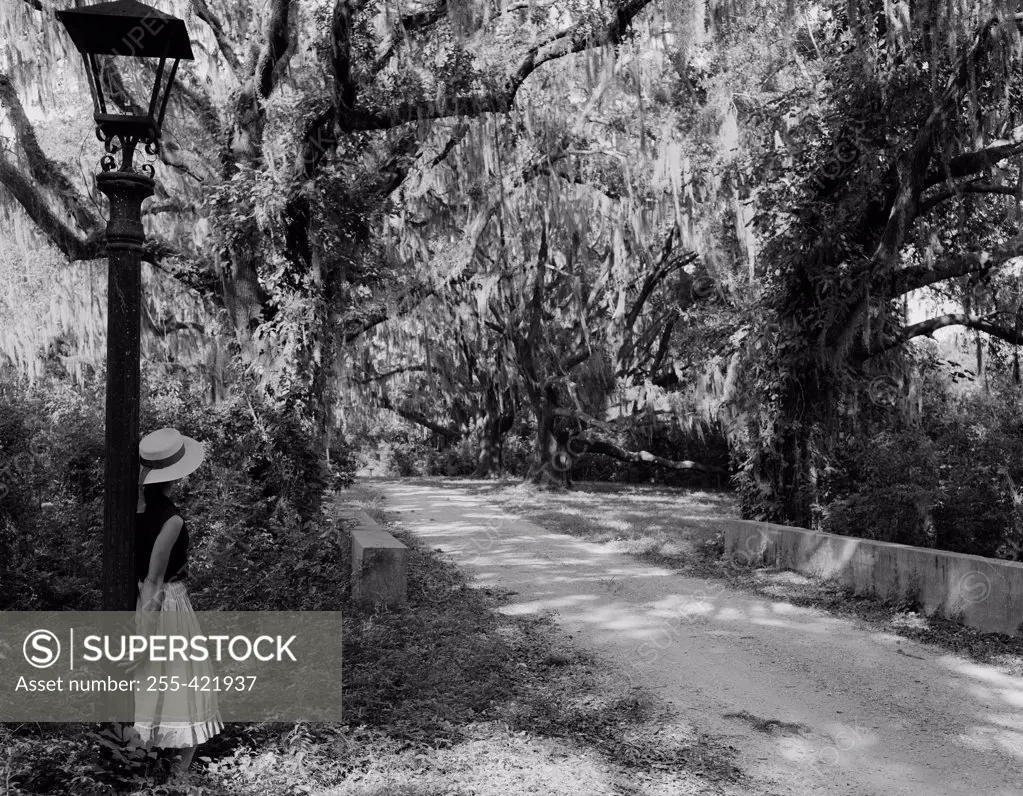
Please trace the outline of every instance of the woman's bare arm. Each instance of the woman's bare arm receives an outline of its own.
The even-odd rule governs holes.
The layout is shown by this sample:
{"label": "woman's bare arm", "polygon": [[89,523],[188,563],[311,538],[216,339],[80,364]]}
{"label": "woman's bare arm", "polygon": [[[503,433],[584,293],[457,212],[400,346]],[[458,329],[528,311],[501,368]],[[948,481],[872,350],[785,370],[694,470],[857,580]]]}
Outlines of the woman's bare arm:
{"label": "woman's bare arm", "polygon": [[183,525],[183,521],[180,516],[176,515],[168,519],[164,524],[154,544],[150,559],[149,570],[142,587],[142,610],[158,612],[162,608],[164,580],[166,575],[166,570],[171,552]]}

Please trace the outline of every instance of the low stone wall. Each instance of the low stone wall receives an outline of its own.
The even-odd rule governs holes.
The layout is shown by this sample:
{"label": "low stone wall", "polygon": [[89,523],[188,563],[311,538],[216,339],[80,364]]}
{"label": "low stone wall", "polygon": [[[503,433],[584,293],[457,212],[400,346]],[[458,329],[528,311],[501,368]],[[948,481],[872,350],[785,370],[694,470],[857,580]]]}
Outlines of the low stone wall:
{"label": "low stone wall", "polygon": [[745,563],[768,565],[816,576],[835,578],[855,591],[890,600],[914,597],[928,615],[938,614],[983,631],[1019,635],[1023,629],[1023,564],[970,555],[848,537],[762,522],[735,520],[716,520],[713,525],[724,532],[725,554]]}
{"label": "low stone wall", "polygon": [[354,507],[339,508],[339,517],[351,530],[352,586],[353,598],[357,601],[394,607],[404,604],[407,599],[407,572],[408,548],[368,515],[364,510]]}

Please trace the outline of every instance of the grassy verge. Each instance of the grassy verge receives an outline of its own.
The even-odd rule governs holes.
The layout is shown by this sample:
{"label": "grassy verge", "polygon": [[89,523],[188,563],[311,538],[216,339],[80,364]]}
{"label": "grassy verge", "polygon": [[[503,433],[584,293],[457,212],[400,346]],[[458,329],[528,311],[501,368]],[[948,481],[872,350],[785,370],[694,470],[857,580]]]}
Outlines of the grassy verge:
{"label": "grassy verge", "polygon": [[884,602],[856,594],[833,581],[769,569],[751,569],[722,558],[723,544],[706,533],[708,522],[713,516],[737,516],[730,495],[725,493],[589,483],[580,484],[568,492],[550,492],[518,481],[488,482],[452,482],[550,530],[610,544],[647,561],[672,568],[684,575],[722,580],[735,589],[805,607],[812,607],[861,621],[873,629],[932,644],[975,661],[992,665],[1012,675],[1023,675],[1023,638],[977,631],[941,617],[926,617],[915,604]]}
{"label": "grassy verge", "polygon": [[[393,526],[392,531],[410,547],[409,604],[398,611],[375,611],[349,605],[347,530],[337,529],[340,567],[330,567],[330,584],[309,580],[309,588],[337,590],[344,612],[344,725],[236,724],[198,751],[202,758],[187,787],[167,786],[160,760],[127,757],[117,744],[105,743],[92,725],[0,726],[0,794],[133,794],[137,796],[296,796],[301,793],[328,796],[511,796],[518,794],[678,794],[752,793],[748,783],[731,763],[733,751],[704,736],[642,692],[619,683],[593,659],[562,644],[549,619],[508,617],[496,611],[506,596],[472,587],[460,571]],[[374,508],[374,494],[357,488],[338,500],[362,503],[385,524],[390,518]]]}

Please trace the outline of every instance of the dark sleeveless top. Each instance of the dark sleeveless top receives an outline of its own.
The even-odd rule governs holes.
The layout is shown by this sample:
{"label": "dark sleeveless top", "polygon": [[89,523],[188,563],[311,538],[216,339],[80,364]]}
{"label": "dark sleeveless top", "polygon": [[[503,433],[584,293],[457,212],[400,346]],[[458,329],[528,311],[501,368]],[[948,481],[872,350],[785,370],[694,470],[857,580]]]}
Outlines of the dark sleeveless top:
{"label": "dark sleeveless top", "polygon": [[[136,514],[136,543],[135,566],[137,580],[144,580],[148,574],[152,552],[158,535],[168,519],[176,515],[183,517],[173,502],[164,494],[158,492],[150,497],[147,493],[145,513]],[[164,580],[169,583],[175,576],[184,577],[189,541],[187,524],[183,524],[169,557]]]}

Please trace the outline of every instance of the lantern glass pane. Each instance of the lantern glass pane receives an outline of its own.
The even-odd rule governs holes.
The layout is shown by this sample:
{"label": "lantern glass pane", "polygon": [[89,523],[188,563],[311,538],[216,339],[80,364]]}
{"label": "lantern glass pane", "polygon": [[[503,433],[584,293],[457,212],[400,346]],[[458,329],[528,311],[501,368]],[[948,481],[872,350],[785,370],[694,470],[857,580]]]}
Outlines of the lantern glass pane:
{"label": "lantern glass pane", "polygon": [[93,100],[94,110],[95,114],[106,113],[106,97],[103,92],[103,88],[98,78],[99,72],[99,66],[94,55],[87,54],[83,54],[83,60],[85,65],[90,92]]}
{"label": "lantern glass pane", "polygon": [[107,55],[95,55],[107,113],[146,116],[148,112],[155,76],[154,68],[159,59],[126,58]]}
{"label": "lantern glass pane", "polygon": [[99,77],[98,81],[105,107],[98,110],[97,122],[109,132],[122,132],[144,138],[152,137],[159,132],[161,118],[173,74],[174,60],[155,58],[128,58],[109,55],[92,55]]}

